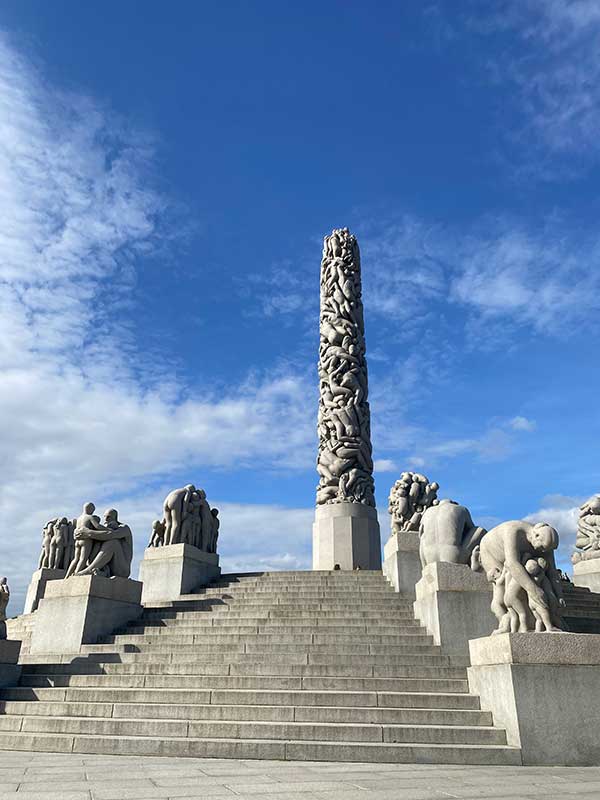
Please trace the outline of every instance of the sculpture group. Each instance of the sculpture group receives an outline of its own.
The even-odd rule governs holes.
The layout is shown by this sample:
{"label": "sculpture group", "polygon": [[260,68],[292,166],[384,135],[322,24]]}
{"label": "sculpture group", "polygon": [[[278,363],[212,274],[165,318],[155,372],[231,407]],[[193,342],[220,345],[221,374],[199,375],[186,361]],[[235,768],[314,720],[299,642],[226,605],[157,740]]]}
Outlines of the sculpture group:
{"label": "sculpture group", "polygon": [[[451,500],[437,498],[438,485],[419,473],[403,472],[392,488],[389,500],[389,510],[392,520],[392,535],[411,530],[419,530],[419,552],[422,568],[437,561],[468,565],[475,571],[482,571],[493,585],[492,610],[498,622],[496,633],[534,631],[558,632],[564,628],[560,610],[565,606],[561,586],[561,575],[556,567],[554,554],[559,542],[558,532],[546,523],[533,524],[522,520],[504,522],[488,531],[474,523],[468,508]],[[577,544],[591,558],[600,556],[600,496],[595,496],[582,506]]]}
{"label": "sculpture group", "polygon": [[375,506],[369,408],[360,269],[360,256],[356,238],[345,228],[336,230],[324,240],[321,280],[319,368],[320,394],[318,417],[319,448],[317,470],[320,477],[317,489],[317,505],[339,502],[352,502]]}
{"label": "sculpture group", "polygon": [[187,544],[209,553],[216,553],[220,523],[217,508],[211,508],[207,501],[205,490],[197,489],[193,484],[189,484],[184,487],[171,491],[164,500],[163,507],[163,519],[154,521],[152,527],[152,534],[148,547],[158,547],[179,544]]}
{"label": "sculpture group", "polygon": [[435,482],[429,482],[427,477],[419,473],[404,471],[392,487],[389,497],[389,505],[388,510],[392,518],[392,536],[404,531],[419,531],[422,517],[425,510],[438,502],[437,495],[439,484]]}
{"label": "sculpture group", "polygon": [[591,497],[580,507],[577,533],[576,540],[576,550],[572,556],[572,562],[575,564],[581,561],[585,561],[593,559],[600,558],[600,494],[596,494]]}

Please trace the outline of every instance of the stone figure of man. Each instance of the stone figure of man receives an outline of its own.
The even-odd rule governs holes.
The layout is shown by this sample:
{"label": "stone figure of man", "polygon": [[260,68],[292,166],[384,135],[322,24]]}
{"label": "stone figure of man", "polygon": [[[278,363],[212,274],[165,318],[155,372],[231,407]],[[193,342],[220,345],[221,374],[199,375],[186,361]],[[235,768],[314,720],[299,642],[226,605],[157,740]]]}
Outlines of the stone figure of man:
{"label": "stone figure of man", "polygon": [[74,531],[75,549],[75,554],[69,566],[65,577],[67,578],[74,574],[81,574],[89,563],[93,547],[93,542],[89,533],[92,532],[107,532],[107,528],[100,524],[100,518],[94,514],[95,506],[93,503],[89,502],[83,505],[82,514],[77,518]]}
{"label": "stone figure of man", "polygon": [[7,618],[6,615],[6,610],[9,602],[10,596],[10,590],[5,576],[0,579],[0,622],[5,622]]}

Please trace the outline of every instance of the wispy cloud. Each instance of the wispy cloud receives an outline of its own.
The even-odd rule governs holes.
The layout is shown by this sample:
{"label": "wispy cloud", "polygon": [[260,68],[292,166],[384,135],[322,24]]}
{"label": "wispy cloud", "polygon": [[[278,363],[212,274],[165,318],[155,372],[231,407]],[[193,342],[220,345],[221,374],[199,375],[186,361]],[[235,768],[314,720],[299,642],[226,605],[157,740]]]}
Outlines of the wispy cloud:
{"label": "wispy cloud", "polygon": [[556,494],[547,496],[542,499],[540,508],[524,518],[531,522],[547,522],[558,531],[560,540],[558,555],[558,562],[562,569],[570,571],[571,565],[570,558],[574,548],[579,512],[579,507],[585,499],[584,497],[575,497]]}
{"label": "wispy cloud", "polygon": [[[184,384],[150,382],[130,324],[133,290],[144,261],[172,231],[165,228],[171,202],[153,187],[152,149],[145,133],[132,130],[88,98],[62,93],[44,85],[34,68],[0,37],[0,370],[0,418],[4,422],[0,442],[0,515],[4,523],[0,541],[1,570],[22,583],[36,563],[40,526],[52,515],[75,511],[84,499],[107,500],[121,497],[123,509],[143,486],[179,472],[183,463],[193,473],[210,468],[272,466],[287,469],[307,469],[313,462],[313,405],[305,402],[313,387],[302,373],[252,374],[240,385],[193,395]],[[284,558],[287,552],[257,549],[255,558]]]}

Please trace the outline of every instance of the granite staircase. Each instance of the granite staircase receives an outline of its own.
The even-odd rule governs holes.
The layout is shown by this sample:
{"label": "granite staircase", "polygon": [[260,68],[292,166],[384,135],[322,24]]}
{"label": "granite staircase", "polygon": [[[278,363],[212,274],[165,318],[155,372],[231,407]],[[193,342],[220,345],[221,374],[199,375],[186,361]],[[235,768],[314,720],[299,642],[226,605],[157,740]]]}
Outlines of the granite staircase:
{"label": "granite staircase", "polygon": [[69,657],[26,655],[20,685],[0,691],[0,749],[93,753],[305,760],[479,764],[520,764],[520,750],[507,745],[504,731],[494,726],[490,714],[481,710],[478,697],[469,693],[465,667],[453,665],[414,619],[411,599],[394,593],[380,572],[284,572],[227,576],[201,592],[158,607],[147,607],[140,619],[97,644],[84,646],[80,655]]}

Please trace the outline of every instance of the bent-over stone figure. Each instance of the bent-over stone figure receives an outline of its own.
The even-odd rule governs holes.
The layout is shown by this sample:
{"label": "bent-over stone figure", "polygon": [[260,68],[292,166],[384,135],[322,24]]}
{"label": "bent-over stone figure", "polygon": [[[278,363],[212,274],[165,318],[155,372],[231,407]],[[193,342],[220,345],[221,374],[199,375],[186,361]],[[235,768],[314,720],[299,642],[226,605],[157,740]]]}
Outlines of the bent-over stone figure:
{"label": "bent-over stone figure", "polygon": [[573,554],[571,558],[573,564],[583,561],[600,558],[600,493],[588,499],[580,508],[577,533],[575,546],[578,548]]}
{"label": "bent-over stone figure", "polygon": [[419,551],[422,568],[433,562],[446,562],[460,564],[470,564],[476,571],[479,565],[477,549],[486,533],[485,529],[475,525],[467,508],[450,500],[442,500],[437,504],[431,506],[424,511],[420,526],[420,546]]}
{"label": "bent-over stone figure", "polygon": [[418,531],[424,511],[438,502],[437,495],[439,484],[435,482],[430,483],[427,477],[418,473],[408,472],[403,472],[390,491],[388,511],[392,518],[391,534],[395,535],[403,531]]}
{"label": "bent-over stone figure", "polygon": [[163,504],[164,520],[154,520],[152,528],[152,534],[148,547],[155,547],[182,543],[196,547],[206,552],[216,552],[216,542],[219,528],[218,511],[211,508],[207,501],[205,491],[197,488],[191,483],[182,488],[171,491],[167,496]]}
{"label": "bent-over stone figure", "polygon": [[499,623],[496,633],[537,630],[561,631],[560,607],[565,605],[553,555],[559,543],[558,532],[546,523],[533,524],[522,520],[503,522],[489,531],[482,539],[479,550],[479,555],[488,580],[493,582],[493,598],[491,608]]}

